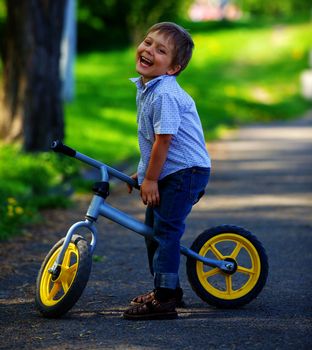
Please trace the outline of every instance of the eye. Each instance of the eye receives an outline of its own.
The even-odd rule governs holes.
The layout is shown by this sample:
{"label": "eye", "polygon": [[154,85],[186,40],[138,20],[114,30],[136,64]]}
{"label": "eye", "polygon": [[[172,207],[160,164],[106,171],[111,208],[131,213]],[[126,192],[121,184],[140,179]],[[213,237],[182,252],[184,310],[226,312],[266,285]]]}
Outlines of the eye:
{"label": "eye", "polygon": [[160,48],[159,50],[158,48],[158,52],[161,54],[166,54],[166,50]]}
{"label": "eye", "polygon": [[146,38],[143,42],[146,46],[150,46],[151,45],[151,41],[147,39]]}

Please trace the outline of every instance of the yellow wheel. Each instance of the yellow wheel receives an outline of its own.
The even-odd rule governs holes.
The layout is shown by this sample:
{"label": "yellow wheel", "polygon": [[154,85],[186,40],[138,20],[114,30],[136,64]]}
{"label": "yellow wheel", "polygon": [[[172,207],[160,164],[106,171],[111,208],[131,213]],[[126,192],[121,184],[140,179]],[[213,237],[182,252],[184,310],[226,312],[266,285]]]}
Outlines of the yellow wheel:
{"label": "yellow wheel", "polygon": [[228,308],[239,307],[249,302],[257,296],[265,285],[268,273],[268,260],[264,249],[259,241],[249,232],[242,228],[235,226],[224,225],[213,228],[202,233],[194,242],[191,249],[203,256],[208,258],[222,260],[227,260],[235,262],[236,267],[234,273],[225,273],[218,268],[210,267],[192,258],[188,257],[187,264],[187,270],[188,278],[193,289],[201,299],[208,303],[218,307]]}
{"label": "yellow wheel", "polygon": [[61,250],[64,239],[55,244],[45,259],[42,265],[37,278],[36,295],[35,301],[37,309],[46,317],[59,317],[66,313],[77,301],[81,295],[88,281],[91,269],[92,260],[89,251],[89,247],[87,241],[81,236],[74,235],[65,253],[62,265],[58,266],[56,272],[52,274],[51,270]]}

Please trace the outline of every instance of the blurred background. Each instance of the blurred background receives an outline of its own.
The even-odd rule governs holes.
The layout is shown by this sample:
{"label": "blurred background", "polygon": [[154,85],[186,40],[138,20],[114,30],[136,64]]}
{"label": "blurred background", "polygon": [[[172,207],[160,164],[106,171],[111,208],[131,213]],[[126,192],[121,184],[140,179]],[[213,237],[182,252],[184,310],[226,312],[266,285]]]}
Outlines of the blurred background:
{"label": "blurred background", "polygon": [[311,107],[312,91],[312,25],[312,5],[310,0],[278,0],[274,1],[252,0],[76,0],[59,1],[47,0],[0,0],[0,214],[0,239],[4,239],[17,232],[26,224],[40,219],[39,209],[71,205],[68,194],[84,190],[88,181],[80,179],[81,169],[79,163],[47,152],[52,139],[61,139],[81,152],[114,166],[124,168],[124,164],[135,164],[139,155],[136,134],[135,88],[128,79],[136,76],[134,60],[135,48],[151,25],[160,21],[174,21],[189,30],[195,42],[195,50],[189,66],[177,79],[183,88],[195,99],[202,122],[207,142],[220,137],[226,130],[248,124],[282,121],[300,117]]}

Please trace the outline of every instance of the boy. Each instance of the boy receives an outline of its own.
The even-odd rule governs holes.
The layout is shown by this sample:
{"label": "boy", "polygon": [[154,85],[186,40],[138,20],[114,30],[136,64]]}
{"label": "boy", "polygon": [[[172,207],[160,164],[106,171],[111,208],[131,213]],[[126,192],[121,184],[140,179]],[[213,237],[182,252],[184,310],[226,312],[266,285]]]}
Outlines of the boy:
{"label": "boy", "polygon": [[[136,100],[138,112],[137,118],[138,128],[138,136],[141,155],[137,173],[132,176],[140,184],[140,192],[143,203],[147,206],[145,223],[153,228],[153,239],[146,238],[146,243],[150,270],[154,278],[154,290],[133,299],[130,307],[123,314],[124,318],[135,320],[177,318],[176,304],[182,301],[182,290],[179,284],[178,272],[180,260],[180,240],[185,230],[185,220],[194,205],[203,194],[209,179],[211,162],[206,149],[201,123],[197,113],[194,101],[179,85],[176,80],[176,76],[186,67],[191,57],[194,45],[192,39],[186,30],[176,24],[168,22],[162,22],[151,27],[142,43],[138,46],[136,56],[136,70],[141,76],[135,79],[130,79],[137,85],[137,95]],[[129,193],[133,190],[129,186]]]}

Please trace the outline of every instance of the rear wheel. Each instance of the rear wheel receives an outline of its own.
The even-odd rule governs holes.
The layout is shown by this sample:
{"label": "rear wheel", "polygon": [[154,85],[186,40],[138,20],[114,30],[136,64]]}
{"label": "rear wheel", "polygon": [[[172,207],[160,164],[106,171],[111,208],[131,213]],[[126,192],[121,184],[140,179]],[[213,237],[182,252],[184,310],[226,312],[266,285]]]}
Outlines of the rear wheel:
{"label": "rear wheel", "polygon": [[82,293],[88,281],[91,270],[92,260],[88,243],[83,237],[74,234],[65,253],[62,265],[58,266],[57,272],[52,275],[51,270],[60,252],[64,242],[64,238],[55,244],[46,257],[41,267],[37,278],[35,303],[38,310],[46,317],[56,318],[61,316],[71,309],[78,300]]}
{"label": "rear wheel", "polygon": [[210,267],[190,257],[187,258],[187,273],[189,281],[193,289],[202,300],[212,305],[223,308],[232,308],[239,307],[248,303],[256,297],[265,285],[268,273],[268,260],[264,249],[255,236],[245,229],[235,226],[225,225],[209,229],[199,235],[192,245],[191,249],[205,257],[214,259],[231,261],[235,263],[236,268],[234,273],[226,273],[217,268]]}

